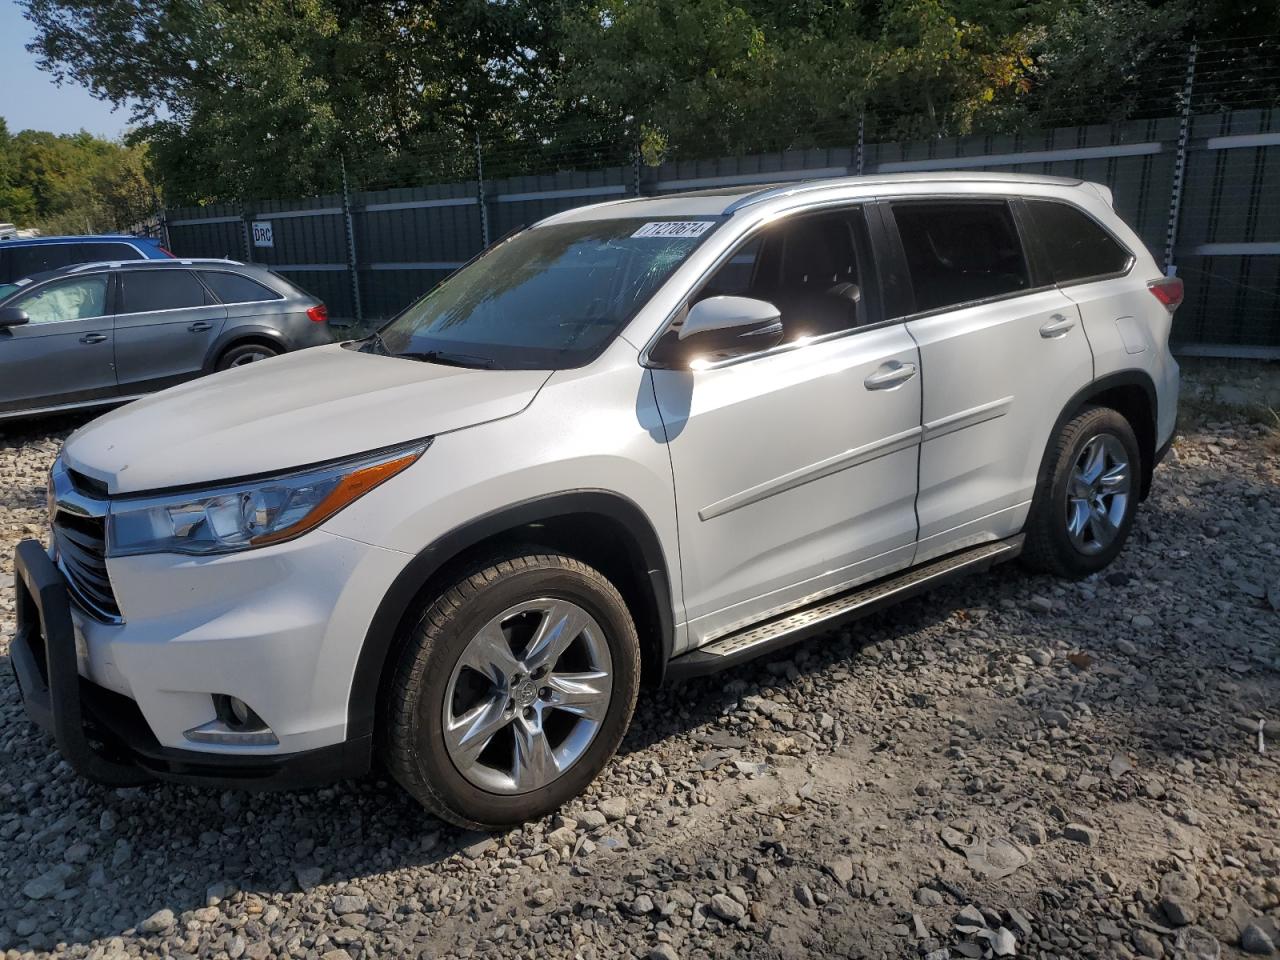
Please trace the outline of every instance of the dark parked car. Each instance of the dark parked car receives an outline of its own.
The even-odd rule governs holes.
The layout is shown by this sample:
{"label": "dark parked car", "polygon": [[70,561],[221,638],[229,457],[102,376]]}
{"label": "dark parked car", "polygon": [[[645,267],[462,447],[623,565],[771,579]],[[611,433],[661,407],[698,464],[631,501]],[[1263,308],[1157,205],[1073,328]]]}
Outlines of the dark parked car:
{"label": "dark parked car", "polygon": [[0,419],[65,409],[117,403],[208,373],[333,340],[324,304],[266,268],[224,260],[168,260],[159,261],[105,262],[70,266],[0,285]]}
{"label": "dark parked car", "polygon": [[88,236],[15,238],[0,240],[0,284],[67,266],[83,263],[97,262],[170,259],[174,256],[155,240],[124,235],[97,235]]}

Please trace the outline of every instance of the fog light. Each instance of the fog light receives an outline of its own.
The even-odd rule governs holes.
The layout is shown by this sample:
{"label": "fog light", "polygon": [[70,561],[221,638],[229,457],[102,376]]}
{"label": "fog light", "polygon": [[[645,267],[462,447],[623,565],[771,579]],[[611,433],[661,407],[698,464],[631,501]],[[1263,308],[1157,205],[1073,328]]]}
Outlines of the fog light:
{"label": "fog light", "polygon": [[238,698],[223,694],[216,694],[212,696],[216,719],[186,731],[183,736],[194,742],[230,745],[249,745],[258,746],[278,744],[278,739],[270,728],[248,704]]}

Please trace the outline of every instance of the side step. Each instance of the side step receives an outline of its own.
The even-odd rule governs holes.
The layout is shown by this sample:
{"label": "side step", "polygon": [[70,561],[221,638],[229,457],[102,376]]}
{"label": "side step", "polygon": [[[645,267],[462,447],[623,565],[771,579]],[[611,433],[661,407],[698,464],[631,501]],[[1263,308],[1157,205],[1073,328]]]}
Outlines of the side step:
{"label": "side step", "polygon": [[828,598],[720,638],[707,645],[675,658],[668,665],[667,676],[672,682],[708,674],[736,665],[830,629],[842,623],[868,615],[900,601],[967,574],[986,570],[996,564],[1016,558],[1022,549],[1024,535],[1020,534],[1008,539],[984,544],[939,558],[833,597]]}

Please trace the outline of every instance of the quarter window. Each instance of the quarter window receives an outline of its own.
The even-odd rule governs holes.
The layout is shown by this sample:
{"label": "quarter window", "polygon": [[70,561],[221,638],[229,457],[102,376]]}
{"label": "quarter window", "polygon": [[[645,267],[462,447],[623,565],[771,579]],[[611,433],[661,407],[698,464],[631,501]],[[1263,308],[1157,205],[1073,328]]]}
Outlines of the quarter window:
{"label": "quarter window", "polygon": [[100,317],[105,315],[107,278],[104,273],[50,282],[29,293],[10,302],[8,306],[24,310],[28,315],[30,323],[35,324]]}
{"label": "quarter window", "polygon": [[126,270],[121,272],[122,298],[121,313],[135,313],[203,306],[210,301],[204,288],[194,274],[186,270],[165,269],[161,270]]}
{"label": "quarter window", "polygon": [[1132,255],[1109,232],[1082,211],[1066,203],[1040,200],[1027,200],[1026,203],[1055,282],[1061,284],[1123,272],[1128,265]]}
{"label": "quarter window", "polygon": [[235,274],[218,271],[203,271],[201,275],[204,281],[223,304],[231,304],[282,299],[280,295],[252,279]]}
{"label": "quarter window", "polygon": [[74,258],[79,262],[90,263],[104,261],[112,262],[144,259],[143,255],[131,244],[122,242],[111,242],[92,242],[75,244]]}
{"label": "quarter window", "polygon": [[1008,202],[1004,201],[904,201],[891,204],[906,257],[918,312],[930,311],[1007,295],[1030,288],[1028,267]]}

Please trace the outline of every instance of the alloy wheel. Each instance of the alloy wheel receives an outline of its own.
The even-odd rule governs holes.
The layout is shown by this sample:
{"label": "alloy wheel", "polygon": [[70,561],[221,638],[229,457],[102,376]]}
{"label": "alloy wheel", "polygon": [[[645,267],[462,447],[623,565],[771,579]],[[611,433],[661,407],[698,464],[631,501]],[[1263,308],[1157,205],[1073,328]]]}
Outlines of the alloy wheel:
{"label": "alloy wheel", "polygon": [[1117,437],[1104,433],[1093,436],[1084,444],[1072,468],[1068,483],[1066,509],[1066,521],[1068,537],[1075,548],[1084,555],[1095,555],[1107,549],[1116,539],[1129,507],[1132,483],[1129,459],[1124,447]]}
{"label": "alloy wheel", "polygon": [[443,733],[449,757],[460,774],[473,784],[489,792],[508,795],[526,793],[546,786],[574,765],[583,756],[605,720],[611,700],[613,679],[610,649],[600,625],[583,607],[561,598],[537,598],[511,606],[489,622],[471,638],[451,673],[443,705]]}

